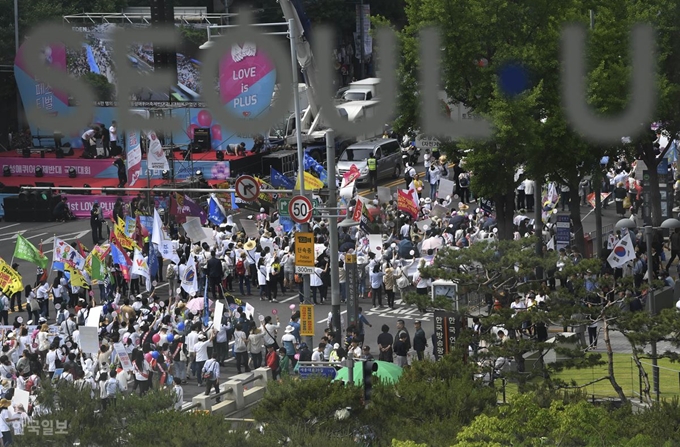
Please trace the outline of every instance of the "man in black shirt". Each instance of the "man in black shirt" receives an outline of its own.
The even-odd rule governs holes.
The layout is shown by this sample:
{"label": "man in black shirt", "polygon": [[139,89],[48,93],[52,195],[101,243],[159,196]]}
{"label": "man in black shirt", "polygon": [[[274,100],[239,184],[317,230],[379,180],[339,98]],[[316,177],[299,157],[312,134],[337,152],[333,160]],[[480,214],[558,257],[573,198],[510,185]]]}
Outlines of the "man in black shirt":
{"label": "man in black shirt", "polygon": [[222,292],[221,286],[221,282],[223,277],[223,269],[221,261],[216,257],[216,253],[213,249],[211,252],[211,258],[207,261],[206,266],[207,273],[209,284],[210,289],[213,299],[217,300],[217,295],[216,290],[219,291],[219,297],[224,299]]}

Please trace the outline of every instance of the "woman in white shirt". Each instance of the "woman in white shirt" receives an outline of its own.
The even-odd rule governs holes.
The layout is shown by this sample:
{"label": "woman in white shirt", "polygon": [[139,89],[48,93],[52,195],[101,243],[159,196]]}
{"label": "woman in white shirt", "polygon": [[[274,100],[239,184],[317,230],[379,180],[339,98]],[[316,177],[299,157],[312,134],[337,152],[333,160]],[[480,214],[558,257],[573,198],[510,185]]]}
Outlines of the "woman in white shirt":
{"label": "woman in white shirt", "polygon": [[[320,289],[323,284],[323,281],[321,275],[329,269],[327,264],[326,269],[322,269],[317,265],[314,270],[314,273],[310,275],[310,286],[312,293],[313,304],[319,304],[317,301],[317,292],[318,290],[320,295]],[[320,301],[323,303],[323,300]]]}
{"label": "woman in white shirt", "polygon": [[418,266],[417,271],[413,275],[412,283],[416,286],[416,291],[418,294],[425,295],[427,294],[429,286],[431,285],[431,279],[427,278],[423,278],[421,275],[421,269],[425,269],[425,260],[421,259]]}
{"label": "woman in white shirt", "polygon": [[264,258],[260,258],[257,265],[258,284],[260,288],[260,300],[263,301],[267,299],[268,293],[267,289],[268,273],[268,269],[265,262]]}
{"label": "woman in white shirt", "polygon": [[253,369],[256,369],[262,366],[263,355],[262,352],[264,336],[264,332],[259,327],[254,327],[251,331],[248,337],[248,343],[247,343],[250,355],[253,365]]}
{"label": "woman in white shirt", "polygon": [[143,351],[138,350],[133,353],[134,357],[133,364],[133,368],[135,376],[135,388],[139,388],[140,397],[146,394],[150,387],[149,374],[151,368],[149,363],[144,356]]}
{"label": "woman in white shirt", "polygon": [[380,264],[376,263],[373,267],[372,271],[370,274],[370,280],[372,292],[372,303],[373,307],[376,307],[376,300],[378,304],[378,307],[382,307],[382,293],[384,273],[381,270]]}
{"label": "woman in white shirt", "polygon": [[276,324],[272,324],[272,317],[267,315],[264,319],[262,324],[264,344],[268,346],[276,344],[277,332],[280,327],[280,320],[278,316],[276,318]]}

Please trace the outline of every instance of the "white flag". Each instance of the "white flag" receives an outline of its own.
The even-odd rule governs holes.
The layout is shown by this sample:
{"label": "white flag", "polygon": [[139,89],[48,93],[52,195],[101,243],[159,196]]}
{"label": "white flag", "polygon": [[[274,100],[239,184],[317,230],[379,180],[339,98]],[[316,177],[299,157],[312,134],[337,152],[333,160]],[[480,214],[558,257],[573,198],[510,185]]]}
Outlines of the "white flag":
{"label": "white flag", "polygon": [[164,238],[163,227],[162,221],[158,212],[155,208],[154,211],[153,221],[151,238],[152,242],[159,246],[160,246]]}
{"label": "white flag", "polygon": [[612,268],[618,268],[622,266],[628,262],[636,258],[633,245],[629,234],[628,234],[620,240],[616,245],[607,259]]}
{"label": "white flag", "polygon": [[172,241],[163,239],[160,245],[158,245],[158,250],[161,255],[165,260],[169,260],[175,263],[175,264],[179,264],[180,260],[179,256],[174,248]]}
{"label": "white flag", "polygon": [[134,256],[132,260],[131,274],[136,274],[144,277],[148,279],[150,275],[148,264],[144,257],[142,253],[139,249],[134,249]]}
{"label": "white flag", "polygon": [[53,263],[68,263],[73,265],[78,270],[82,271],[85,267],[85,258],[83,258],[77,250],[63,240],[55,237],[54,239],[53,254]]}
{"label": "white flag", "polygon": [[547,242],[546,248],[548,251],[551,250],[555,251],[555,237],[553,236],[548,243]]}
{"label": "white flag", "polygon": [[186,266],[181,278],[181,288],[190,295],[198,293],[197,271],[195,262],[193,261],[187,262]]}

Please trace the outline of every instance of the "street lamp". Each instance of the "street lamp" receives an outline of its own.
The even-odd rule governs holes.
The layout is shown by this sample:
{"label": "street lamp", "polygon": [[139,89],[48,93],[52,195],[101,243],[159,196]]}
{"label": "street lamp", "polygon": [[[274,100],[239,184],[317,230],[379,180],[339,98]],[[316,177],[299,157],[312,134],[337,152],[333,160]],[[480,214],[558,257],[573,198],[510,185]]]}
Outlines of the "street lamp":
{"label": "street lamp", "polygon": [[[680,220],[674,218],[670,218],[663,221],[660,227],[653,227],[650,225],[644,225],[645,235],[645,240],[647,248],[647,273],[649,286],[648,297],[648,308],[653,316],[656,312],[654,300],[653,279],[652,250],[653,229],[673,229],[680,228]],[[659,381],[659,373],[657,355],[657,343],[653,340],[651,343],[651,352],[653,367],[653,373],[654,391],[658,402],[660,396]],[[637,228],[636,223],[631,219],[625,218],[618,221],[615,226],[618,229],[625,229],[633,230]]]}

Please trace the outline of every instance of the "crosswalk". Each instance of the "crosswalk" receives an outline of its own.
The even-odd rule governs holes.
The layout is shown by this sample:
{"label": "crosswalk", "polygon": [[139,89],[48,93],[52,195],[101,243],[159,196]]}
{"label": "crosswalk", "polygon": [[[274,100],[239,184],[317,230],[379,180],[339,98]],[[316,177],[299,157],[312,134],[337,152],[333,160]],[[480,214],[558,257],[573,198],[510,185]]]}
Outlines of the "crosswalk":
{"label": "crosswalk", "polygon": [[[406,304],[401,300],[395,300],[395,308],[393,309],[386,307],[368,307],[360,302],[359,306],[364,308],[363,315],[370,321],[372,320],[368,317],[410,320],[417,320],[425,322],[432,321],[434,316],[432,312],[421,313],[416,307]],[[327,318],[317,321],[317,324],[327,323]],[[347,311],[341,311],[341,315],[345,315]],[[330,306],[328,310],[330,313]]]}

